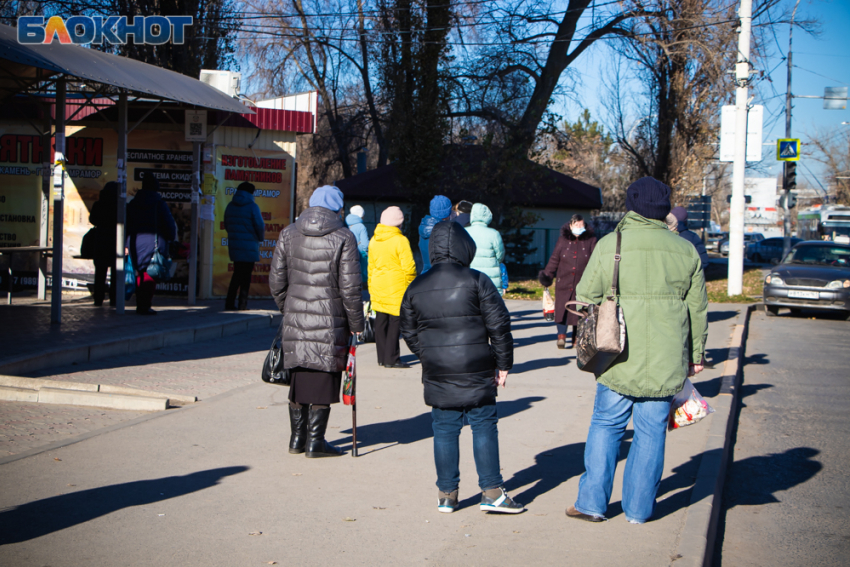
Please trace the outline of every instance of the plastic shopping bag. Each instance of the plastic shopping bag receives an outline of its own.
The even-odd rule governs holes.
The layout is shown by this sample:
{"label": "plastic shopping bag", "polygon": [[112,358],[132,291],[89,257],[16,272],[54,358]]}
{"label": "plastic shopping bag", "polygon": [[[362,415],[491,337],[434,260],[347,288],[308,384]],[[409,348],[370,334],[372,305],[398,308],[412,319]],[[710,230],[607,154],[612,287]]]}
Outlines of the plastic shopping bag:
{"label": "plastic shopping bag", "polygon": [[555,320],[555,316],[554,312],[555,308],[555,303],[548,289],[549,288],[544,288],[542,301],[544,320],[551,322]]}
{"label": "plastic shopping bag", "polygon": [[349,353],[346,368],[343,374],[343,401],[344,405],[355,405],[356,396],[356,340],[353,340],[349,346]]}
{"label": "plastic shopping bag", "polygon": [[698,392],[689,379],[686,379],[682,391],[675,395],[672,401],[671,406],[668,424],[668,431],[696,423],[715,411]]}

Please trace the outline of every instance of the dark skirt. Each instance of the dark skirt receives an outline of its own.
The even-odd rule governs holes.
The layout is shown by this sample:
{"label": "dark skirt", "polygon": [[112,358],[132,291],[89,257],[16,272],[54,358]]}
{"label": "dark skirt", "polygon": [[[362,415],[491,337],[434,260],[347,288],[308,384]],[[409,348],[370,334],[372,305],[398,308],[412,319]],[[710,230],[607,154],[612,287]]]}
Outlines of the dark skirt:
{"label": "dark skirt", "polygon": [[339,403],[342,378],[342,372],[327,372],[298,367],[291,369],[291,380],[289,401],[304,405],[314,404],[319,405],[327,405]]}

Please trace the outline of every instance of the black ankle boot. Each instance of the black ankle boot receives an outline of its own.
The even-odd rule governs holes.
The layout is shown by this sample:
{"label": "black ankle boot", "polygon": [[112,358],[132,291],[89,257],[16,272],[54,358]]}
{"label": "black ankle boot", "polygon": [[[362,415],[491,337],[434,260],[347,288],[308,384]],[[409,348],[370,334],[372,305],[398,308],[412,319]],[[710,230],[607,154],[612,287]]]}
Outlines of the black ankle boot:
{"label": "black ankle boot", "polygon": [[294,454],[299,454],[304,453],[307,440],[307,432],[308,410],[307,406],[301,405],[296,408],[290,405],[289,411],[291,430],[291,434],[289,446],[289,453]]}
{"label": "black ankle boot", "polygon": [[330,407],[323,407],[319,408],[311,406],[309,412],[308,435],[306,450],[306,457],[312,458],[342,456],[344,452],[332,445],[328,444],[325,440],[325,434],[328,422],[330,411]]}

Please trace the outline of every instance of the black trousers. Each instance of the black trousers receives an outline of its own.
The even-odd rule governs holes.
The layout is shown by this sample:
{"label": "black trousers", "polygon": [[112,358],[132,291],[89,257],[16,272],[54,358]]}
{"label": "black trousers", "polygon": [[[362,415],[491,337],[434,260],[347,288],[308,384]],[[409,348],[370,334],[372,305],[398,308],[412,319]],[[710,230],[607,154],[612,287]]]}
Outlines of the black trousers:
{"label": "black trousers", "polygon": [[235,309],[237,292],[239,296],[239,308],[243,309],[247,307],[247,303],[254,262],[233,262],[234,268],[226,299],[225,309]]}
{"label": "black trousers", "polygon": [[116,302],[116,290],[115,257],[110,260],[104,259],[94,259],[95,271],[95,275],[93,295],[95,306],[101,306],[106,295],[106,281],[107,271],[111,269],[111,279],[109,287],[109,301],[111,306],[114,306]]}
{"label": "black trousers", "polygon": [[399,344],[400,336],[400,317],[382,312],[376,312],[374,329],[378,360],[379,364],[386,366],[391,366],[400,363],[400,348]]}

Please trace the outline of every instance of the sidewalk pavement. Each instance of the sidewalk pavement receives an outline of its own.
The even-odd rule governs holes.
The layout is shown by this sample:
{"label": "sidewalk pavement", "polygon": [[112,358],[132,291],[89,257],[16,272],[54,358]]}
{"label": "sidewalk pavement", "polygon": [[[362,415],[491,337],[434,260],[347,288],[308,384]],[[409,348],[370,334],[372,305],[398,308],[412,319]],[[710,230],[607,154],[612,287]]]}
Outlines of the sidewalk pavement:
{"label": "sidewalk pavement", "polygon": [[[574,351],[555,349],[553,325],[543,322],[536,302],[510,301],[516,349],[515,365],[499,398],[501,463],[508,490],[528,510],[520,516],[487,515],[477,510],[479,496],[468,427],[461,434],[461,509],[450,515],[437,513],[429,408],[424,405],[418,363],[408,370],[378,368],[373,344],[358,347],[358,439],[361,457],[311,460],[288,454],[288,389],[260,383],[259,371],[267,347],[259,331],[197,344],[188,361],[167,349],[53,370],[53,378],[100,382],[111,379],[132,387],[166,387],[200,396],[202,403],[143,416],[127,415],[124,424],[76,436],[83,441],[1,464],[0,475],[0,560],[2,564],[171,565],[416,565],[668,565],[675,562],[693,486],[713,415],[703,423],[669,433],[664,474],[654,521],[638,527],[627,523],[620,508],[622,465],[618,473],[606,524],[590,524],[565,518],[563,510],[575,500],[595,387],[592,376],[577,370]],[[710,403],[718,393],[731,332],[742,307],[734,305],[711,305],[708,368],[694,382]],[[327,439],[350,449],[351,409],[340,404],[333,408]],[[42,425],[23,417],[14,426],[18,432],[34,431]],[[0,415],[5,417],[9,403],[0,403]],[[415,362],[405,348],[403,360]]]}
{"label": "sidewalk pavement", "polygon": [[157,316],[138,316],[132,306],[128,306],[124,315],[118,315],[112,307],[94,307],[90,296],[72,295],[62,303],[62,324],[51,324],[51,312],[50,301],[40,301],[30,297],[17,299],[14,305],[0,305],[0,374],[21,376],[28,372],[75,362],[79,363],[124,353],[170,345],[185,344],[214,337],[217,329],[219,337],[241,332],[250,327],[273,324],[270,317],[280,315],[271,299],[249,301],[250,311],[223,312],[224,300],[199,300],[195,306],[189,306],[185,298],[158,296],[153,300]]}

